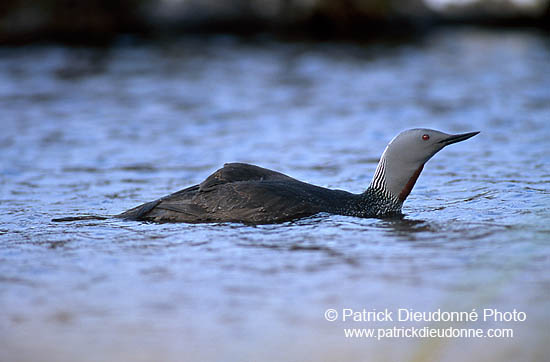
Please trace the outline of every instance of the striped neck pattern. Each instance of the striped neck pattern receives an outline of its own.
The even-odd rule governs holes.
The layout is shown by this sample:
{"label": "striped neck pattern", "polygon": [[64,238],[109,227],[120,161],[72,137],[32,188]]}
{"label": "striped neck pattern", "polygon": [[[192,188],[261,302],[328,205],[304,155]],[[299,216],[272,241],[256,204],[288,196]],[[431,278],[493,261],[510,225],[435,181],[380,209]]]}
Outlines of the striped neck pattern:
{"label": "striped neck pattern", "polygon": [[403,203],[398,197],[394,195],[387,189],[385,180],[386,176],[386,159],[383,154],[382,157],[378,165],[371,183],[367,190],[362,195],[366,202],[370,204],[368,207],[372,210],[375,216],[381,216],[401,213],[401,210]]}

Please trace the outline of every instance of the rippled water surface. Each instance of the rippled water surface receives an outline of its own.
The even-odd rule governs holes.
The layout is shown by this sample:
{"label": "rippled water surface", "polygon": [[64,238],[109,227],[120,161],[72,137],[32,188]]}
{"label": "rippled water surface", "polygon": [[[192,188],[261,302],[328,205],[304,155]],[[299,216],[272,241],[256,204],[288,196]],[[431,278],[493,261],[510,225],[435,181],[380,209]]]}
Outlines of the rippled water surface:
{"label": "rippled water surface", "polygon": [[[1,361],[143,360],[210,360],[231,361],[290,360],[465,361],[544,361],[548,354],[550,279],[550,146],[550,50],[548,39],[529,32],[498,32],[464,29],[444,32],[411,43],[361,45],[322,43],[281,43],[266,39],[243,41],[228,37],[183,40],[164,44],[120,44],[107,50],[65,48],[56,45],[0,49],[0,335]],[[262,165],[318,185],[360,192],[366,188],[386,143],[402,129],[425,126],[453,133],[481,130],[481,135],[443,150],[429,162],[404,207],[404,220],[383,220],[323,215],[279,225],[251,226],[236,224],[154,224],[117,220],[52,223],[50,218],[81,214],[114,214],[203,180],[226,161],[239,161]],[[527,313],[527,321],[506,323],[462,323],[454,326],[469,328],[514,328],[513,339],[345,339],[342,328],[378,326],[372,323],[327,322],[323,315],[327,308],[383,309],[410,308],[421,311],[497,308],[503,311],[516,309]]]}

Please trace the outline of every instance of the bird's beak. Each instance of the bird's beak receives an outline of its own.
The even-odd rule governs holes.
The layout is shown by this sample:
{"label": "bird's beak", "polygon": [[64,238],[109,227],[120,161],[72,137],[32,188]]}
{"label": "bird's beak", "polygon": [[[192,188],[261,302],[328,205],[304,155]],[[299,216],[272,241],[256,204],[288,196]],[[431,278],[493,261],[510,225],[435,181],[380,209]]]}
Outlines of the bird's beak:
{"label": "bird's beak", "polygon": [[444,146],[463,141],[468,139],[480,133],[478,130],[477,132],[473,132],[461,134],[451,135],[448,137],[438,142],[444,144]]}

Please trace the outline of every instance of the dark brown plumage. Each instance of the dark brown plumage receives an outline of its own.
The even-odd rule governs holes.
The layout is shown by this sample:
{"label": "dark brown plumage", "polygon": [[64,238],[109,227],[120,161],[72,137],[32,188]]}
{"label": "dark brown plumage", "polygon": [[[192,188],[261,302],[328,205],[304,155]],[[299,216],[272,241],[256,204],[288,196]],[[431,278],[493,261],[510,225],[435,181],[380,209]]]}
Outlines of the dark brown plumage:
{"label": "dark brown plumage", "polygon": [[117,216],[126,219],[160,222],[186,222],[190,223],[209,222],[216,222],[275,223],[312,215],[323,212],[354,215],[359,212],[362,196],[339,190],[332,190],[305,183],[278,172],[252,165],[240,163],[228,163],[208,177],[205,181],[162,198],[133,208]]}

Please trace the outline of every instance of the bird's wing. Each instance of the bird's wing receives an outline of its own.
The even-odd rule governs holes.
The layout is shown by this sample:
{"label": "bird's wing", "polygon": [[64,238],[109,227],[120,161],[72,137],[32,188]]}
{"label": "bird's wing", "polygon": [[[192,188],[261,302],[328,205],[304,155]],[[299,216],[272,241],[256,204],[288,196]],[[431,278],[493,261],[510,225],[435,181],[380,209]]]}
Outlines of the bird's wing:
{"label": "bird's wing", "polygon": [[277,180],[270,180],[266,181],[247,181],[230,183],[219,185],[210,192],[198,192],[193,199],[193,203],[205,210],[210,219],[224,221],[239,221],[253,223],[268,223],[284,221],[315,214],[319,212],[322,201],[302,188],[299,181],[292,182]]}
{"label": "bird's wing", "polygon": [[142,212],[138,211],[139,219],[160,222],[219,222],[232,221],[250,223],[275,223],[315,214],[321,211],[320,206],[322,202],[312,195],[299,188],[293,183],[277,181],[243,181],[216,185],[206,192],[201,192],[194,188],[185,193],[173,194],[169,197],[142,205]]}
{"label": "bird's wing", "polygon": [[323,197],[319,192],[321,188],[303,183],[281,173],[252,165],[239,163],[228,163],[211,175],[199,185],[192,186],[151,202],[138,206],[119,215],[124,218],[162,222],[180,222],[239,221],[253,223],[269,223],[282,221],[315,214],[322,211]]}

